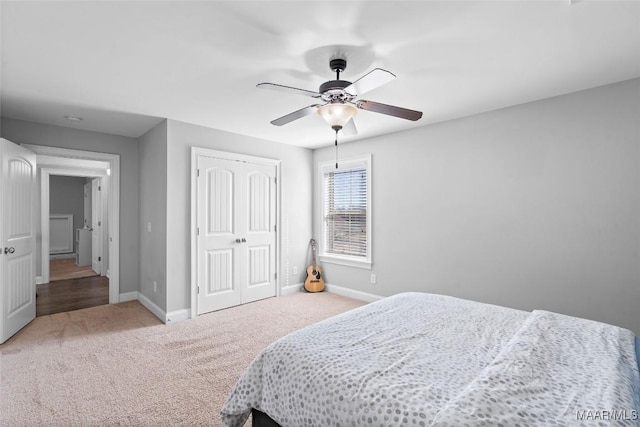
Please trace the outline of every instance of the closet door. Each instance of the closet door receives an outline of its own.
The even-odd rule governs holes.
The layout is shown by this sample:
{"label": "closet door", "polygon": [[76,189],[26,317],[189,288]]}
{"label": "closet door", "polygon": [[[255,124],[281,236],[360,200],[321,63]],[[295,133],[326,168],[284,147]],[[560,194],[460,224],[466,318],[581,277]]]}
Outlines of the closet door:
{"label": "closet door", "polygon": [[275,240],[275,167],[198,155],[197,202],[197,269],[198,314],[204,313],[268,297],[275,296]]}
{"label": "closet door", "polygon": [[245,184],[245,212],[242,219],[247,223],[243,227],[246,231],[246,243],[241,249],[247,253],[243,256],[248,260],[243,267],[246,271],[242,274],[247,280],[243,282],[242,297],[242,303],[249,302],[274,296],[276,287],[275,264],[276,232],[275,228],[276,220],[276,186],[275,181],[276,173],[275,166],[271,166],[245,163],[243,173]]}

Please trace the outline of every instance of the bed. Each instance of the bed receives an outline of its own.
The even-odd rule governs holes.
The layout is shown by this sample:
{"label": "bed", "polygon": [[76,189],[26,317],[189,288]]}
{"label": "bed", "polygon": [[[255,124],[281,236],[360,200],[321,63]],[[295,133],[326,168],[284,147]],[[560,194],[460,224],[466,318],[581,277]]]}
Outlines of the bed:
{"label": "bed", "polygon": [[222,425],[230,427],[242,426],[253,412],[253,426],[340,426],[375,425],[379,426],[538,425],[620,425],[637,426],[640,407],[639,342],[629,330],[597,322],[540,310],[527,312],[440,295],[410,292],[392,296],[306,327],[274,342],[259,354],[235,385],[222,409]]}

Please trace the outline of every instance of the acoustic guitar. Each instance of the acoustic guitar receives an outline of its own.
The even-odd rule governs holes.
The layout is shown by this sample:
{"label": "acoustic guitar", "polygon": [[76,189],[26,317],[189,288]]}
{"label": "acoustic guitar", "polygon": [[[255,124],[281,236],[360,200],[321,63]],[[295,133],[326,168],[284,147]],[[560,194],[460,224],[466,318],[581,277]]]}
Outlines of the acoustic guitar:
{"label": "acoustic guitar", "polygon": [[314,239],[311,239],[310,243],[312,247],[312,252],[313,256],[312,265],[309,266],[306,271],[307,273],[307,277],[304,284],[304,289],[308,292],[321,292],[324,290],[325,284],[324,280],[321,275],[321,271],[320,267],[316,265],[316,243]]}

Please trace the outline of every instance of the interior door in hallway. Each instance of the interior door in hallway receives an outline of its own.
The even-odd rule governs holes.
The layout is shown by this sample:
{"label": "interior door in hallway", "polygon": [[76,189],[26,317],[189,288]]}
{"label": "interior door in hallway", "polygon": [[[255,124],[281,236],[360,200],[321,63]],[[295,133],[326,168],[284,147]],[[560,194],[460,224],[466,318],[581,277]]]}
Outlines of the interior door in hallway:
{"label": "interior door in hallway", "polygon": [[91,192],[91,218],[92,240],[92,269],[99,275],[103,275],[102,262],[102,238],[103,234],[102,215],[102,185],[100,178],[94,178],[91,182],[92,191]]}
{"label": "interior door in hallway", "polygon": [[276,292],[276,166],[209,157],[200,155],[198,159],[197,203],[197,260],[198,314],[212,311],[273,296]]}
{"label": "interior door in hallway", "polygon": [[2,218],[0,229],[0,342],[4,342],[36,317],[35,278],[35,215],[34,211],[36,191],[36,154],[4,139],[0,139],[0,214]]}

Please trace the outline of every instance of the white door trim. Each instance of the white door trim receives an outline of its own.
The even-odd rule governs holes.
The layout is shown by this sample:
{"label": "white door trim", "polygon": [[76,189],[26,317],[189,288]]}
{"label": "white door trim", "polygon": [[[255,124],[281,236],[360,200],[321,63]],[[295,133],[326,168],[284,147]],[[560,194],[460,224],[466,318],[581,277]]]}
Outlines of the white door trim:
{"label": "white door trim", "polygon": [[277,159],[273,159],[228,152],[221,151],[198,147],[191,147],[191,241],[191,319],[197,317],[198,310],[197,303],[197,218],[197,181],[198,173],[197,162],[199,156],[213,157],[225,160],[229,160],[273,166],[276,168],[276,270],[276,296],[280,296],[281,273],[280,275],[281,244],[281,161]]}
{"label": "white door trim", "polygon": [[107,218],[108,236],[103,236],[103,253],[109,253],[109,304],[118,303],[120,298],[119,273],[120,255],[119,250],[120,224],[119,226],[120,210],[120,155],[27,144],[20,144],[37,154],[37,165],[41,173],[41,198],[42,272],[42,280],[45,284],[49,279],[49,186],[49,175],[60,175],[90,177],[100,177],[105,188],[102,195],[103,200],[103,218]]}

